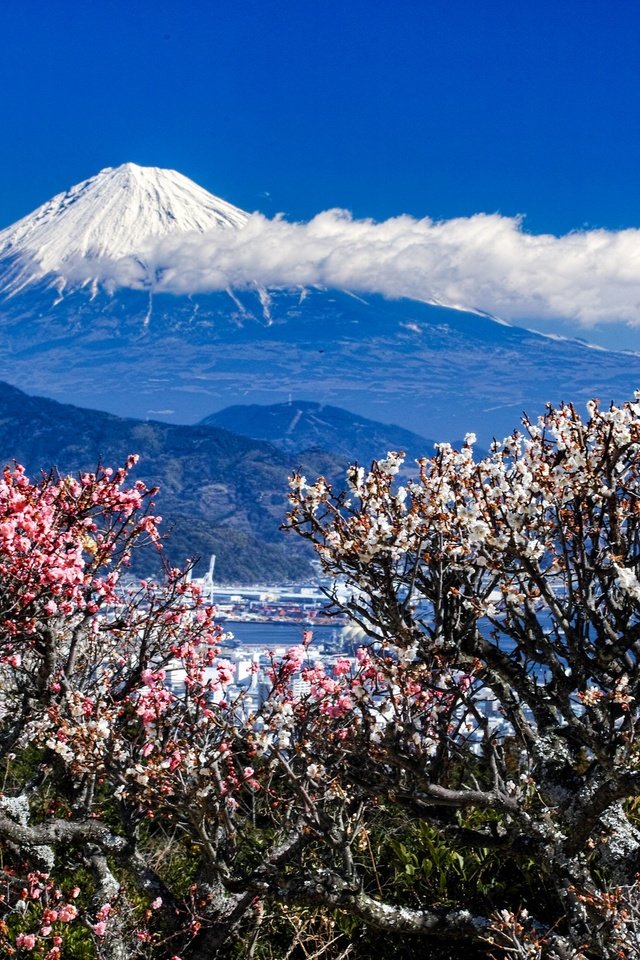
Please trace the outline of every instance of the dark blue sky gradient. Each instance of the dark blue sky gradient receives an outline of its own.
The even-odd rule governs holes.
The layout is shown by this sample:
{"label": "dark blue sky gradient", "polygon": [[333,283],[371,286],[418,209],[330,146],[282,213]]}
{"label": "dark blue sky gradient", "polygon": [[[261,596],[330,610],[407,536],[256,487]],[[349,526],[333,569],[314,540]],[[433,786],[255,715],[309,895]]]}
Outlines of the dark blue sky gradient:
{"label": "dark blue sky gradient", "polygon": [[559,234],[586,226],[640,226],[640,7],[635,0],[372,0],[153,0],[7,0],[0,8],[1,125],[4,143],[0,156],[0,227],[6,226],[55,193],[107,166],[127,161],[175,168],[242,208],[303,219],[335,205],[378,219],[404,212],[441,219],[483,211],[526,215],[526,230]]}

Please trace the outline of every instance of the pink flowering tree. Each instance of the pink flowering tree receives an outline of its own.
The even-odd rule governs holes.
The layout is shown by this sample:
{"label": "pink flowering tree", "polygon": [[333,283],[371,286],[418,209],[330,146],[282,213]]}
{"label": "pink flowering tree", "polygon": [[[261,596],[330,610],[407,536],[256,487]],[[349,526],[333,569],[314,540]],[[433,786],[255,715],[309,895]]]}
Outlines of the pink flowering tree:
{"label": "pink flowering tree", "polygon": [[[103,469],[74,478],[48,474],[34,484],[19,466],[5,469],[0,482],[0,755],[4,777],[0,801],[0,951],[3,956],[30,955],[38,958],[167,956],[197,955],[199,932],[226,911],[207,908],[209,898],[189,871],[200,862],[192,837],[210,850],[218,841],[218,828],[208,817],[207,793],[211,782],[218,801],[214,816],[227,816],[227,800],[255,784],[240,751],[227,748],[236,725],[232,704],[212,702],[230,679],[228,666],[218,658],[219,628],[186,574],[170,569],[162,587],[126,577],[131,551],[149,543],[161,548],[151,500],[155,492],[138,483],[127,486],[127,471],[136,461],[132,457],[124,470]],[[178,836],[174,847],[185,860],[178,880],[171,884],[172,863],[164,873],[155,863],[173,830]],[[184,690],[180,697],[171,692],[165,671],[169,664],[183,672]],[[181,843],[185,835],[192,856],[188,863]]]}
{"label": "pink flowering tree", "polygon": [[[336,493],[323,477],[309,484],[301,474],[292,477],[290,528],[312,543],[333,585],[328,591],[335,608],[348,614],[361,646],[356,668],[337,665],[331,676],[308,669],[309,702],[292,704],[297,754],[309,762],[305,778],[298,776],[300,806],[318,811],[317,831],[328,816],[338,847],[348,851],[341,865],[336,857],[312,890],[327,903],[343,906],[372,924],[436,940],[460,941],[457,957],[479,948],[492,957],[633,959],[640,948],[639,904],[640,838],[637,797],[640,791],[640,397],[633,402],[604,409],[592,402],[584,420],[572,406],[552,409],[476,460],[471,434],[459,452],[442,443],[412,481],[399,485],[400,453],[347,473],[348,490]],[[391,830],[400,828],[413,883],[392,887],[386,900],[356,848],[369,842],[371,813],[385,809]],[[432,885],[434,863],[459,864],[472,882],[439,890]],[[416,850],[418,825],[429,842],[427,860],[411,859],[410,836]],[[491,885],[476,863],[491,857],[493,879],[510,875],[509,883]],[[337,825],[329,797],[346,796]]]}

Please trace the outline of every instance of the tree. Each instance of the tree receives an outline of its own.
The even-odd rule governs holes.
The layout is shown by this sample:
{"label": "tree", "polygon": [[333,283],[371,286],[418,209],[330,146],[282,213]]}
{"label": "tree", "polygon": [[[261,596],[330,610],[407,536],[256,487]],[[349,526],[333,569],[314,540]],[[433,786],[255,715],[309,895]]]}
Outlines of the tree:
{"label": "tree", "polygon": [[[165,886],[145,858],[140,846],[145,818],[154,816],[149,801],[155,768],[164,767],[168,776],[183,763],[181,734],[160,744],[152,737],[168,731],[159,722],[164,713],[177,709],[165,685],[163,668],[171,658],[181,663],[191,687],[179,720],[197,726],[205,709],[202,680],[204,666],[214,663],[219,630],[185,575],[173,569],[161,591],[144,582],[128,586],[120,579],[133,549],[150,540],[160,545],[156,519],[148,512],[154,492],[141,483],[125,488],[126,470],[100,469],[77,479],[49,474],[33,485],[20,466],[5,469],[0,487],[0,755],[5,766],[3,793],[0,799],[0,837],[3,855],[0,942],[4,954],[29,953],[52,960],[62,956],[134,957],[157,939],[172,941],[174,928],[152,936],[148,920],[161,905]],[[184,923],[183,941],[193,935],[192,918]]]}
{"label": "tree", "polygon": [[[148,490],[126,487],[126,470],[29,482],[19,468],[6,471],[0,489],[0,754],[6,767],[0,809],[2,884],[0,946],[7,955],[205,960],[218,956],[357,956],[348,940],[370,939],[359,955],[383,954],[387,937],[402,937],[404,955],[424,955],[425,943],[435,957],[632,958],[640,951],[638,788],[638,658],[640,638],[640,401],[604,410],[593,403],[584,422],[572,407],[552,409],[476,462],[471,434],[460,452],[442,444],[405,488],[396,485],[400,454],[348,471],[348,492],[334,492],[326,481],[292,477],[289,528],[313,544],[330,579],[330,600],[352,620],[355,655],[319,661],[306,643],[272,660],[265,700],[253,710],[233,685],[214,617],[184,573],[171,569],[163,586],[124,581],[127,558],[138,543],[159,539]],[[184,690],[170,683],[174,667],[182,670]]]}
{"label": "tree", "polygon": [[[326,571],[334,577],[333,603],[348,611],[368,640],[366,677],[373,686],[350,704],[341,756],[346,778],[362,803],[388,798],[440,832],[457,850],[492,847],[517,860],[527,857],[535,864],[536,887],[519,906],[498,900],[492,917],[465,913],[463,902],[450,920],[444,912],[416,911],[406,923],[433,933],[443,924],[454,924],[458,935],[495,944],[498,955],[566,957],[633,957],[640,948],[636,875],[640,867],[640,835],[634,810],[640,785],[638,696],[640,679],[640,401],[604,410],[592,402],[584,422],[573,407],[549,408],[545,416],[494,447],[486,459],[474,461],[471,434],[459,453],[442,443],[433,459],[420,461],[420,477],[405,488],[393,487],[402,456],[391,454],[366,471],[351,467],[348,493],[335,494],[322,478],[310,485],[301,476],[294,477],[291,527],[314,544]],[[493,727],[486,715],[487,705],[497,708],[504,721]],[[371,719],[376,707],[385,711],[385,722],[375,725]]]}

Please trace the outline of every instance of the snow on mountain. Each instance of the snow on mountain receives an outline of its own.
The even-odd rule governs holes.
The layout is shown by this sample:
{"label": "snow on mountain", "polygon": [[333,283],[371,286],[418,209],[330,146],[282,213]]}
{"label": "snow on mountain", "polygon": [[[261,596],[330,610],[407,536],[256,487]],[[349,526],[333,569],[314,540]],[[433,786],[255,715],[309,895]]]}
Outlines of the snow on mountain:
{"label": "snow on mountain", "polygon": [[[0,234],[0,377],[28,391],[126,416],[192,422],[232,404],[284,404],[289,398],[341,407],[366,418],[399,424],[423,436],[450,440],[472,429],[484,444],[513,430],[523,410],[535,417],[548,401],[574,400],[578,405],[595,396],[618,402],[631,396],[640,383],[640,355],[590,349],[582,343],[540,335],[489,316],[414,299],[392,300],[378,294],[354,295],[344,277],[333,286],[314,280],[304,263],[327,259],[339,221],[334,217],[319,218],[308,236],[309,247],[298,250],[289,235],[294,224],[252,216],[216,198],[177,172],[128,164],[104,171],[53,199]],[[220,273],[220,282],[204,290],[192,281],[200,268]],[[256,265],[278,265],[283,256],[289,271],[255,273]],[[167,287],[164,270],[180,278],[180,289]],[[393,243],[381,236],[379,251]],[[418,258],[415,269],[431,269]],[[289,272],[294,259],[301,271]]]}
{"label": "snow on mountain", "polygon": [[177,171],[126,163],[116,168],[105,168],[96,175],[59,194],[16,223],[0,232],[0,260],[5,262],[0,281],[4,290],[15,293],[20,288],[49,274],[72,276],[75,264],[79,282],[84,283],[91,279],[91,261],[138,258],[138,267],[148,244],[176,233],[203,232],[215,229],[238,229],[246,224],[249,214],[211,194]]}

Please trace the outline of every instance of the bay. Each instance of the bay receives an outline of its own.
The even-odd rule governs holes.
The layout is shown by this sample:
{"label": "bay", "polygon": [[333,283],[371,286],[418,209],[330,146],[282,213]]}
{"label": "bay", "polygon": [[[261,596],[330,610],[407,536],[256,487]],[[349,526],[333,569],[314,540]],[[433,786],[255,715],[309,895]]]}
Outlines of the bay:
{"label": "bay", "polygon": [[222,624],[224,630],[233,634],[234,640],[241,646],[261,647],[272,649],[276,647],[290,647],[303,643],[303,633],[310,630],[313,635],[312,647],[334,642],[340,636],[341,628],[334,625],[315,625],[311,627],[299,623],[275,622],[256,622],[225,620]]}

